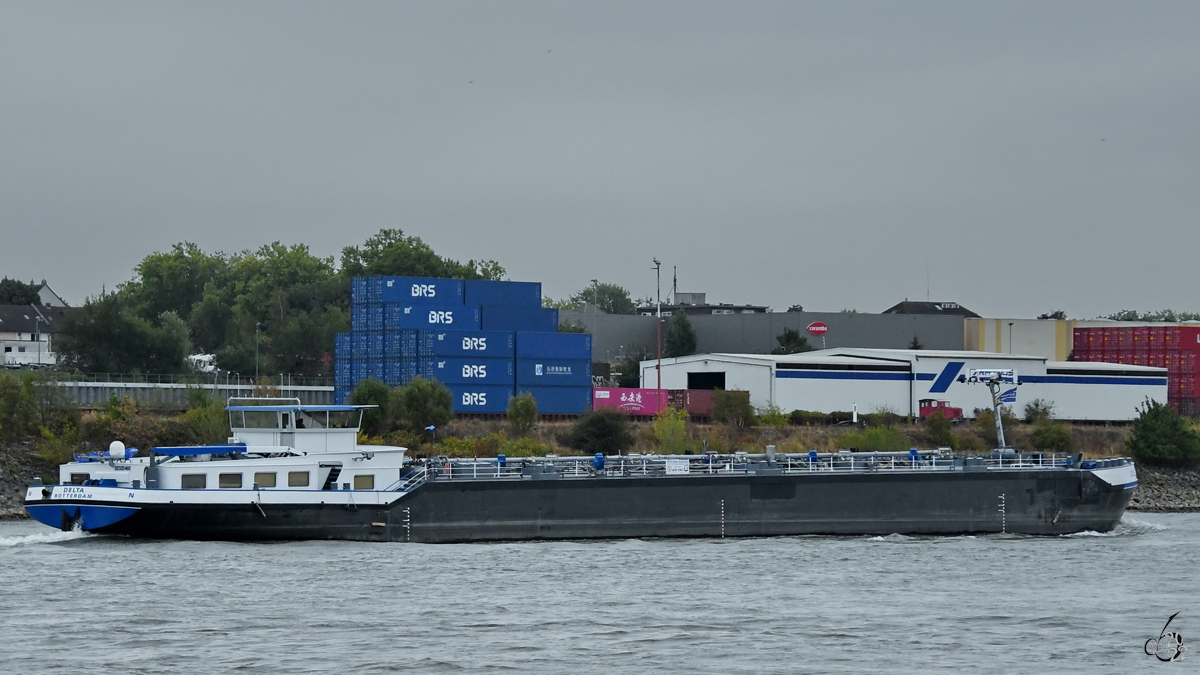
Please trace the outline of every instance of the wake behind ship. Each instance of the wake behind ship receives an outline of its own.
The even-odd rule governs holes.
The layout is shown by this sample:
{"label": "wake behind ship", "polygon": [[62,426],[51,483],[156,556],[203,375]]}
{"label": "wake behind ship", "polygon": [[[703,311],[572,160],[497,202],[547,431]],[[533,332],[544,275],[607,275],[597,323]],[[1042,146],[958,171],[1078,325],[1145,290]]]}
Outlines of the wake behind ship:
{"label": "wake behind ship", "polygon": [[144,538],[231,540],[290,540],[313,539],[406,542],[456,542],[554,539],[723,536],[1025,533],[1046,535],[1114,529],[1138,485],[1133,463],[1125,458],[1082,462],[1078,456],[1005,451],[974,457],[911,450],[907,453],[777,453],[770,445],[763,454],[643,455],[614,456],[411,460],[405,448],[356,444],[363,406],[304,406],[294,399],[229,399],[231,438],[222,445],[154,448],[145,454],[114,441],[108,452],[81,455],[61,466],[58,485],[35,484],[27,489],[26,508],[34,518],[52,527]]}

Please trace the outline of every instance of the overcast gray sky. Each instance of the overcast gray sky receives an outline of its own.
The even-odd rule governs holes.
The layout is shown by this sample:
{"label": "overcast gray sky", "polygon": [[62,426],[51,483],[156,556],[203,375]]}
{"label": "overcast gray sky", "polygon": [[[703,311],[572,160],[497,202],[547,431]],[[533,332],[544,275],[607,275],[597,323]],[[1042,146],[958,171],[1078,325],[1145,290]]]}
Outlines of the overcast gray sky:
{"label": "overcast gray sky", "polygon": [[1197,288],[1200,198],[1200,2],[725,2],[329,2],[18,2],[0,1],[0,275],[47,280],[72,303],[127,279],[143,256],[187,239],[209,250],[233,251],[280,239],[331,256],[384,227],[400,227],[452,258],[496,258],[516,280],[541,280],[546,294],[560,298],[600,278],[645,296],[654,292],[653,257],[679,269],[680,290],[708,292],[710,301],[877,311],[910,297],[955,300],[987,316],[1029,316],[1059,308],[1080,319],[1123,308],[1200,310]]}

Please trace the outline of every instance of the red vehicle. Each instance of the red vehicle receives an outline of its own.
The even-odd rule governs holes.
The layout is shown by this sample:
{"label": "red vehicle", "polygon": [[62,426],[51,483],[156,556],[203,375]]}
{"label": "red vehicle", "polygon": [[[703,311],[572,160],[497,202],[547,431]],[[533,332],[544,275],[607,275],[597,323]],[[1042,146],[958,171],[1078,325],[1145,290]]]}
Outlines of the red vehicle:
{"label": "red vehicle", "polygon": [[961,421],[963,418],[963,409],[960,407],[954,407],[950,406],[948,401],[929,399],[922,399],[918,401],[919,405],[919,417],[926,420],[934,414],[939,412],[949,420],[954,421]]}

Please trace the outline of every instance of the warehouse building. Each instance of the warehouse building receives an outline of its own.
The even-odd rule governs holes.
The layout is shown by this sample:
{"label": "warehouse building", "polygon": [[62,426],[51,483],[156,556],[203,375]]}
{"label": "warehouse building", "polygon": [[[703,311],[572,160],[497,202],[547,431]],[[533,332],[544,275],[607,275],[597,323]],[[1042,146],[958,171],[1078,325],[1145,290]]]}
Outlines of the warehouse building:
{"label": "warehouse building", "polygon": [[[836,411],[885,412],[917,416],[922,400],[944,401],[950,406],[962,408],[967,417],[973,416],[973,410],[991,408],[990,394],[986,386],[962,381],[973,369],[1015,369],[1020,382],[1015,411],[1036,398],[1051,403],[1059,419],[1087,421],[1129,421],[1137,416],[1137,407],[1146,399],[1167,402],[1167,370],[1160,368],[1100,363],[1054,361],[1044,357],[963,351],[862,349],[832,349],[784,356],[753,354],[705,354],[662,360],[661,385],[664,389],[718,389],[750,391],[752,405],[760,409],[773,405],[785,411],[802,410],[827,413]],[[658,387],[657,361],[641,362],[641,386]]]}

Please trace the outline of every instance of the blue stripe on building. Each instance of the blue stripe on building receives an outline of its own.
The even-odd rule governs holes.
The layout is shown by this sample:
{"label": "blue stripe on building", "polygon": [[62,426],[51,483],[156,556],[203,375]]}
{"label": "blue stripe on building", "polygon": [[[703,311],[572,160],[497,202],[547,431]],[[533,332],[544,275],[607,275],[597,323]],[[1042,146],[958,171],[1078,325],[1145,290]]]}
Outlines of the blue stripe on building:
{"label": "blue stripe on building", "polygon": [[1057,375],[1035,376],[1019,376],[1019,381],[1023,383],[1062,384],[1090,384],[1123,385],[1162,386],[1167,385],[1167,378],[1115,376],[1111,377],[1091,376],[1061,376]]}
{"label": "blue stripe on building", "polygon": [[826,379],[855,380],[899,380],[906,381],[910,379],[910,373],[892,372],[814,371],[776,370],[776,378]]}
{"label": "blue stripe on building", "polygon": [[965,365],[965,362],[948,362],[931,387],[929,391],[932,393],[945,393],[956,377]]}

